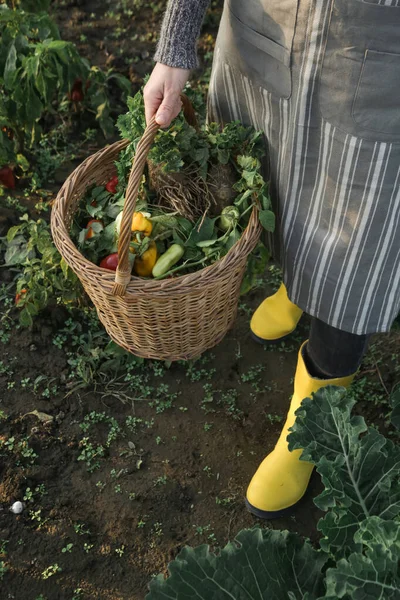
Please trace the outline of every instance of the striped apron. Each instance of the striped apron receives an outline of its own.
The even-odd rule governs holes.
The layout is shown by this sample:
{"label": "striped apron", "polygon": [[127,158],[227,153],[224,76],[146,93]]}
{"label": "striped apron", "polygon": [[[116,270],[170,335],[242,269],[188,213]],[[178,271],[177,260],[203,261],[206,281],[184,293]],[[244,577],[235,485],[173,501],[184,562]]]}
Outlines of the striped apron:
{"label": "striped apron", "polygon": [[356,334],[387,332],[400,309],[400,0],[226,0],[215,51],[209,94],[209,117],[219,121],[237,120],[264,131],[267,154],[263,167],[269,180],[273,205],[277,218],[276,233],[267,240],[273,255],[280,263],[290,299],[307,313],[337,328]]}

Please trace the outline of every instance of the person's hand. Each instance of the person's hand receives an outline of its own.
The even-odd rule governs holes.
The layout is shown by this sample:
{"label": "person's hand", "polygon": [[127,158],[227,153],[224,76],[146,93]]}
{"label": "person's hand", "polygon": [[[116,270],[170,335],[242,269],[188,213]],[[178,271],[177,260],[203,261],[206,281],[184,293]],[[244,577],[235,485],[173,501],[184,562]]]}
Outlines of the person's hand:
{"label": "person's hand", "polygon": [[154,115],[156,115],[156,122],[162,127],[168,127],[173,119],[180,113],[182,102],[181,104],[180,95],[188,79],[190,71],[185,69],[170,67],[161,63],[157,63],[144,89],[145,115],[147,124]]}

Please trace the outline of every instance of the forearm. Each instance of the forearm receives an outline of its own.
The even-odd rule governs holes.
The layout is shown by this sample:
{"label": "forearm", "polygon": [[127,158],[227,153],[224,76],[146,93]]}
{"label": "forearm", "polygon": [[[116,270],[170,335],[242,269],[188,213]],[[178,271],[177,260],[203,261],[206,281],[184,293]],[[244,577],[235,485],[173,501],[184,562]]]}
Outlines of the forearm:
{"label": "forearm", "polygon": [[197,58],[196,45],[199,35],[203,19],[210,0],[169,0],[166,12],[163,21],[161,31],[160,38],[154,58],[154,60],[172,67],[177,67],[187,69],[191,69],[196,67],[198,63]]}

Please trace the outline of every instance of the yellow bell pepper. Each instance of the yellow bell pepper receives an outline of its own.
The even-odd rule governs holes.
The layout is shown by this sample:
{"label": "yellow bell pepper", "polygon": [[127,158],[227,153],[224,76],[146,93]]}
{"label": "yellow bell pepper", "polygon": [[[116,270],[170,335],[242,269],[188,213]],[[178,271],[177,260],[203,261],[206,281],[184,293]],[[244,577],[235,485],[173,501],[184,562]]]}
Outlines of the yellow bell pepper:
{"label": "yellow bell pepper", "polygon": [[132,232],[142,232],[146,236],[150,236],[151,232],[152,232],[153,226],[152,222],[147,218],[147,213],[135,212],[132,219],[132,223],[131,228]]}
{"label": "yellow bell pepper", "polygon": [[147,249],[140,255],[136,254],[134,263],[133,268],[135,274],[141,277],[150,277],[152,273],[153,268],[157,260],[157,249],[155,241],[151,241]]}

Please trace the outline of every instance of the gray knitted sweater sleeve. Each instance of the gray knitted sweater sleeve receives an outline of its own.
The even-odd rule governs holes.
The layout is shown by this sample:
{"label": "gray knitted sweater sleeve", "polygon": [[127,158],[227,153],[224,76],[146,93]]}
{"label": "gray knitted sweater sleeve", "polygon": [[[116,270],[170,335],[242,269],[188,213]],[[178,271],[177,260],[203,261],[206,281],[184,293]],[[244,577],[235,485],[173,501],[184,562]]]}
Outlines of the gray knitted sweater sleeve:
{"label": "gray knitted sweater sleeve", "polygon": [[169,0],[164,18],[162,24],[160,37],[154,58],[155,61],[160,62],[169,66],[190,69],[195,68],[198,64],[196,45],[203,19],[210,0]]}

